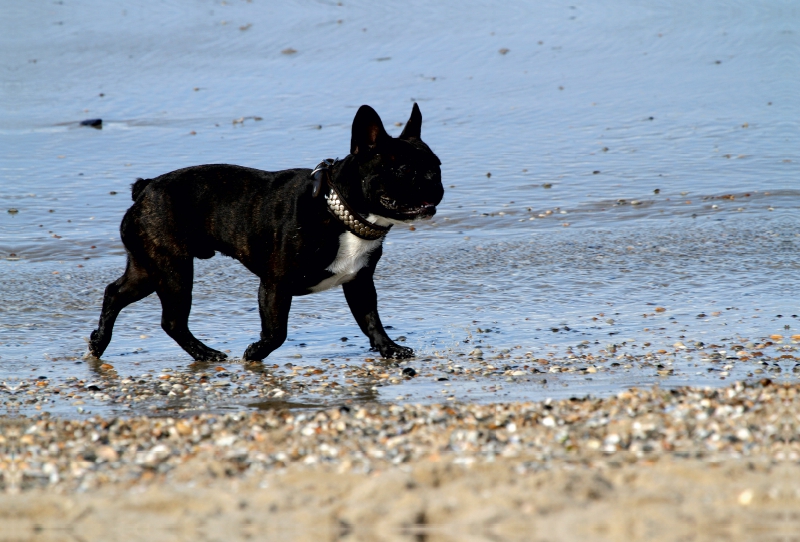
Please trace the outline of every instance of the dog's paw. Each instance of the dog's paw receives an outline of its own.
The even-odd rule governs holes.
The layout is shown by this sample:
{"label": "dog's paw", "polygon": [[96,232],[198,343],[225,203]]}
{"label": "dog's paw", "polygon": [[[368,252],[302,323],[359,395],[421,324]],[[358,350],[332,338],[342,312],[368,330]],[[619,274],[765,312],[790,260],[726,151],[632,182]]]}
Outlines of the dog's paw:
{"label": "dog's paw", "polygon": [[99,359],[103,353],[105,349],[105,345],[102,344],[98,331],[99,330],[95,330],[91,333],[89,338],[83,338],[87,342],[88,348],[88,352],[84,355],[84,359]]}
{"label": "dog's paw", "polygon": [[212,349],[209,349],[198,354],[193,356],[196,361],[208,362],[225,360],[228,356],[223,352]]}
{"label": "dog's paw", "polygon": [[243,361],[255,362],[259,362],[263,360],[263,359],[270,352],[264,353],[264,348],[258,341],[249,345],[246,349],[242,357]]}
{"label": "dog's paw", "polygon": [[100,356],[95,354],[95,352],[90,348],[88,351],[83,354],[82,359],[87,361],[98,360],[100,359]]}
{"label": "dog's paw", "polygon": [[81,358],[87,360],[94,359],[99,359],[102,354],[92,343],[89,343],[87,350]]}
{"label": "dog's paw", "polygon": [[392,344],[383,346],[379,349],[382,357],[390,359],[404,359],[414,357],[413,349],[393,343]]}

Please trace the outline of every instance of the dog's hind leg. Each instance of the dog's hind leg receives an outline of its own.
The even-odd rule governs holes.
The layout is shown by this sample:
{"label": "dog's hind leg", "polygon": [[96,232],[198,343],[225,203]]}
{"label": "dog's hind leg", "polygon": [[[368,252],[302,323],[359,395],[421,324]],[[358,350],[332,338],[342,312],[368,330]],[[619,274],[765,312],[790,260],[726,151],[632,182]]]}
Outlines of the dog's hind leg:
{"label": "dog's hind leg", "polygon": [[89,353],[96,357],[100,357],[107,347],[112,337],[113,326],[121,310],[127,306],[146,297],[155,291],[155,284],[144,268],[140,266],[129,256],[125,272],[122,277],[107,286],[105,290],[103,305],[99,321],[98,328],[91,333],[89,344]]}
{"label": "dog's hind leg", "polygon": [[163,330],[197,361],[208,361],[221,360],[227,357],[224,353],[210,348],[197,339],[190,331],[188,327],[188,321],[191,308],[193,277],[193,263],[191,259],[170,261],[168,265],[160,266],[159,271],[159,279],[156,291],[161,301],[162,307],[162,318],[161,323]]}

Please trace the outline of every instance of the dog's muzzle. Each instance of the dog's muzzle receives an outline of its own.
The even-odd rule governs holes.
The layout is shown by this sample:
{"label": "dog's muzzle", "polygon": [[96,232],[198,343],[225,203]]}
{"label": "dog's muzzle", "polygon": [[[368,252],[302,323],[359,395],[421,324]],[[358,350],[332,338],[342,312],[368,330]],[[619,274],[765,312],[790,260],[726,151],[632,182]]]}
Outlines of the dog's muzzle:
{"label": "dog's muzzle", "polygon": [[380,196],[380,202],[383,207],[400,215],[406,220],[431,218],[436,212],[436,205],[425,202],[418,206],[406,206],[399,204],[396,200],[384,195]]}

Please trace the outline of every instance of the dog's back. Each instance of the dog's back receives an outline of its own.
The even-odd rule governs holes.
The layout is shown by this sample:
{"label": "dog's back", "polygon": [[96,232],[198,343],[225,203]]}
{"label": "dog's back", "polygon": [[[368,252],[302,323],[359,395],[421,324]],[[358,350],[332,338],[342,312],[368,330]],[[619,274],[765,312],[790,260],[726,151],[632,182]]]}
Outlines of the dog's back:
{"label": "dog's back", "polygon": [[[134,203],[125,214],[121,227],[122,240],[128,250],[136,255],[144,250],[151,259],[161,253],[177,257],[209,259],[217,251],[240,260],[249,267],[253,255],[244,253],[248,238],[290,239],[286,234],[297,226],[297,193],[303,193],[306,184],[309,198],[311,187],[307,169],[296,169],[272,172],[232,165],[212,164],[180,169],[152,179],[139,179],[131,186]],[[263,254],[271,248],[269,244],[252,247]],[[326,213],[324,205],[321,200],[318,205],[320,213]]]}

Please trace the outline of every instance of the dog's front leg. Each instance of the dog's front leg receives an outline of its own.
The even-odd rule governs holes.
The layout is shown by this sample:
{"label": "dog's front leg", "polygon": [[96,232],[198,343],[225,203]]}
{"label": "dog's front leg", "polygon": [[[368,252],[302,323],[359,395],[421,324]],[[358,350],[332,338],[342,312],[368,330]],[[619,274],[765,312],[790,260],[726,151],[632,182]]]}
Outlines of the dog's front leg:
{"label": "dog's front leg", "polygon": [[369,338],[371,347],[380,352],[382,357],[400,359],[412,357],[414,354],[412,349],[397,344],[389,338],[380,320],[377,308],[377,294],[373,278],[373,267],[367,267],[360,270],[355,279],[342,285],[347,302],[356,321],[365,335]]}
{"label": "dog's front leg", "polygon": [[288,287],[281,287],[276,283],[266,281],[262,279],[259,288],[259,311],[262,327],[260,340],[249,345],[243,356],[244,360],[260,361],[283,344],[287,337],[287,327],[292,297]]}

